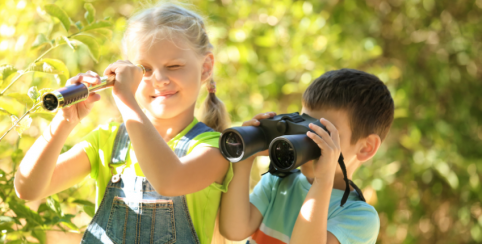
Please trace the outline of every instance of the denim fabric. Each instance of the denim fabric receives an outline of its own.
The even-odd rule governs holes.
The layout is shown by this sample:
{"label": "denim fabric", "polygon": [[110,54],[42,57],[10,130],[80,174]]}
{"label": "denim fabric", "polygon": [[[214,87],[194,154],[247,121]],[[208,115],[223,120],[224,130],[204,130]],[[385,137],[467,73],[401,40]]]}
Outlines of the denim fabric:
{"label": "denim fabric", "polygon": [[[130,244],[142,244],[147,243],[152,244],[177,243],[188,244],[193,243],[200,244],[187,207],[185,196],[167,197],[159,195],[145,177],[123,175],[118,183],[109,182],[105,193],[99,208],[83,236],[81,244],[101,243]],[[185,155],[191,139],[200,134],[212,130],[200,121],[181,139],[176,148],[175,152],[179,158]],[[128,143],[121,127],[115,141],[123,141],[126,148]],[[124,147],[114,147],[113,158],[118,158],[118,154],[122,152]]]}

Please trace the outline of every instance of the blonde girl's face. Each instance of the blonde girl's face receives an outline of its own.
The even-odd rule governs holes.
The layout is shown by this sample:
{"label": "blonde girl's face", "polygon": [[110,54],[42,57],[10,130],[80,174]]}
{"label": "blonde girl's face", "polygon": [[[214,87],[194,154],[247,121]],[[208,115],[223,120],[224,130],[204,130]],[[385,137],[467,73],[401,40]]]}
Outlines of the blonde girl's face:
{"label": "blonde girl's face", "polygon": [[178,38],[172,41],[168,39],[157,40],[152,43],[146,42],[137,49],[132,62],[143,65],[147,70],[137,90],[136,95],[137,100],[140,105],[147,110],[148,115],[158,119],[168,119],[177,117],[185,113],[194,113],[194,107],[201,87],[207,80],[210,76],[212,70],[213,62],[212,54],[202,55],[195,51],[184,39]]}

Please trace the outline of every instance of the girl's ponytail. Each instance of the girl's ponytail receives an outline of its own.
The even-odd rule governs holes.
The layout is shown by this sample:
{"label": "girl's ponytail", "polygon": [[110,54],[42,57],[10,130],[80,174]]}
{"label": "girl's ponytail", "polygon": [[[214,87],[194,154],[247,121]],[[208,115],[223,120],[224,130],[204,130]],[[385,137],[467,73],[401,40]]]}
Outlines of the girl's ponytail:
{"label": "girl's ponytail", "polygon": [[224,104],[215,94],[216,90],[216,85],[212,78],[210,82],[206,84],[207,88],[209,92],[207,97],[203,103],[201,110],[200,120],[208,126],[212,128],[216,131],[221,132],[225,129],[229,127],[230,123],[230,119],[229,118],[228,113]]}

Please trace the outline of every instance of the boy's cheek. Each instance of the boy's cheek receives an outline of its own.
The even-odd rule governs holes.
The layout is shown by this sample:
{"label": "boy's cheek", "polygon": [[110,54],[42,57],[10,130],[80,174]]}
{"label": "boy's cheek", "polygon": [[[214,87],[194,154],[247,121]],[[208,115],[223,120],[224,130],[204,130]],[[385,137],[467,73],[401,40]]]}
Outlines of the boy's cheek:
{"label": "boy's cheek", "polygon": [[315,160],[316,162],[319,158],[312,160],[300,166],[301,170],[302,173],[307,177],[312,177],[313,173],[313,171],[314,167],[313,167]]}

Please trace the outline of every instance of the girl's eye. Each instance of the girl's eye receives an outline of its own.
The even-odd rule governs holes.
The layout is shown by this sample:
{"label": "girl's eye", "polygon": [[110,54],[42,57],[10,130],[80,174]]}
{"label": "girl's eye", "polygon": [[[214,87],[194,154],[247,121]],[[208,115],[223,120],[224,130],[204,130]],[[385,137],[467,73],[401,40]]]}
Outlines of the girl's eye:
{"label": "girl's eye", "polygon": [[166,67],[170,68],[168,69],[176,69],[181,68],[181,65],[171,65]]}

